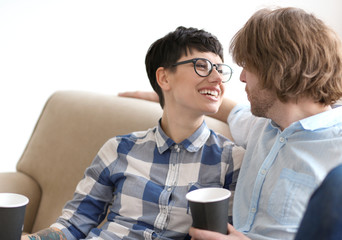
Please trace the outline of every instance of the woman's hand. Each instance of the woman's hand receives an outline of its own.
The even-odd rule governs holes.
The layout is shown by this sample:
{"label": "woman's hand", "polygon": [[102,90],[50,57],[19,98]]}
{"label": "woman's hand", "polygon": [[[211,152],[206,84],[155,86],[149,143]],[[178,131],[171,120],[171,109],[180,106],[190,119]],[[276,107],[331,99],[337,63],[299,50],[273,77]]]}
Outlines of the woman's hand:
{"label": "woman's hand", "polygon": [[24,235],[21,238],[21,240],[49,240],[67,240],[67,239],[61,230],[60,230],[56,228],[46,228],[48,229],[44,229],[34,234]]}

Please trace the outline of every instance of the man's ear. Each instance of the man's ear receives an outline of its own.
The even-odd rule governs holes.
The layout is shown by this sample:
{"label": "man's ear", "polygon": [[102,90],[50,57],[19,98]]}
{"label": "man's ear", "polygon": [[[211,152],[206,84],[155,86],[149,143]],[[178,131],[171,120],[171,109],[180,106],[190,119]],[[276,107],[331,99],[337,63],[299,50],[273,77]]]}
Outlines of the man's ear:
{"label": "man's ear", "polygon": [[159,67],[156,71],[156,79],[158,84],[162,90],[166,91],[170,89],[169,81],[168,77],[168,73],[170,73],[163,67]]}

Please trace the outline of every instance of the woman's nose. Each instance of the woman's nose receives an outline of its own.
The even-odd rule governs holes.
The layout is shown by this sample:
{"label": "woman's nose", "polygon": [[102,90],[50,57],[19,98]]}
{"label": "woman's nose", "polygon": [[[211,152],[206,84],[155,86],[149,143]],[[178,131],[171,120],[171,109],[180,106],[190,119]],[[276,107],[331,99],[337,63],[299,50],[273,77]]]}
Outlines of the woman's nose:
{"label": "woman's nose", "polygon": [[216,67],[213,67],[212,71],[209,76],[209,81],[212,82],[219,82],[221,84],[223,80],[223,76],[217,71]]}

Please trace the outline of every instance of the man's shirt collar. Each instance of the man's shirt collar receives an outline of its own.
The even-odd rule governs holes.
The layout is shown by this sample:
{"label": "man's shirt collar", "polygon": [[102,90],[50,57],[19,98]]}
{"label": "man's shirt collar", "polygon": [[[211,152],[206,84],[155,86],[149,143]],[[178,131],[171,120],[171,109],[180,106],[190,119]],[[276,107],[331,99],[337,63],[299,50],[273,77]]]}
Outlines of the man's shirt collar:
{"label": "man's shirt collar", "polygon": [[[342,114],[342,107],[338,106],[340,107],[335,107],[332,109],[303,119],[298,121],[291,124],[287,129],[291,129],[296,131],[301,130],[316,131],[316,130],[328,128],[333,126],[337,124],[341,124]],[[270,120],[270,122],[271,126],[275,128],[279,128],[279,127],[274,121]]]}

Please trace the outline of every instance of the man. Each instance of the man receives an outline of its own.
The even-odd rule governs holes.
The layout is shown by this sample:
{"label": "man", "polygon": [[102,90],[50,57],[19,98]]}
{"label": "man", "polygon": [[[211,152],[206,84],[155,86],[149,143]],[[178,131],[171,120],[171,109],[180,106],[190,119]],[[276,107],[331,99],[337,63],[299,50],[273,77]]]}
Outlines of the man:
{"label": "man", "polygon": [[[226,138],[215,133],[207,127],[204,121],[204,115],[212,114],[218,111],[225,90],[224,83],[230,79],[232,73],[231,68],[223,63],[223,52],[221,44],[216,37],[207,32],[193,28],[180,27],[152,44],[146,56],[146,69],[152,86],[158,95],[163,109],[163,115],[157,126],[148,130],[112,138],[101,148],[90,167],[86,170],[84,178],[79,182],[73,199],[67,203],[61,216],[52,227],[21,239],[66,239],[70,240],[79,239],[182,239],[189,238],[188,231],[192,222],[185,196],[188,191],[204,187],[224,187],[230,189],[235,186],[244,151]],[[109,209],[108,217],[103,226],[99,225]]]}
{"label": "man", "polygon": [[[342,108],[331,109],[331,105],[342,97],[342,54],[341,43],[334,32],[314,16],[296,8],[284,8],[273,10],[263,9],[255,13],[234,37],[231,44],[230,51],[235,62],[244,68],[239,79],[246,84],[246,91],[251,105],[250,109],[237,105],[230,113],[226,112],[234,140],[239,145],[246,147],[246,153],[239,177],[234,201],[233,220],[235,229],[253,239],[292,239],[296,232],[310,196],[330,170],[342,162]],[[192,232],[194,239],[200,239],[196,233]],[[242,237],[233,230],[237,237]],[[225,239],[236,239],[231,236]]]}
{"label": "man", "polygon": [[296,8],[282,8],[274,10],[263,9],[256,12],[233,38],[230,49],[234,61],[243,68],[239,79],[246,84],[246,91],[251,107],[238,105],[225,98],[216,118],[228,122],[235,142],[247,149],[240,172],[235,194],[233,212],[233,227],[229,225],[230,234],[226,236],[212,232],[191,228],[190,235],[195,239],[293,239],[297,230],[311,195],[332,168],[342,163],[342,107],[332,109],[331,105],[342,97],[342,54],[341,43],[336,34],[321,21],[314,16]]}

